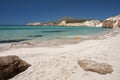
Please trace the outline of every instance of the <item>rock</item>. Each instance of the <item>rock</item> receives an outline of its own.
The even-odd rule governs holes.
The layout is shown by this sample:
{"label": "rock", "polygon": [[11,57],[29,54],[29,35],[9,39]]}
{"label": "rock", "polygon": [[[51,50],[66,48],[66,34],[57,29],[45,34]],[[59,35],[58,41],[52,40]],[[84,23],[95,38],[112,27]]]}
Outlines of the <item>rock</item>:
{"label": "rock", "polygon": [[120,20],[118,20],[117,27],[120,28]]}
{"label": "rock", "polygon": [[56,21],[48,22],[40,23],[42,22],[35,22],[29,23],[26,25],[33,26],[83,26],[92,27],[96,27],[111,28],[120,28],[120,15],[118,15],[116,16],[110,17],[104,20],[105,21],[101,20],[103,21],[99,20],[85,19],[76,19],[69,17],[65,17]]}
{"label": "rock", "polygon": [[96,27],[102,27],[103,23],[101,21],[101,23],[96,25]]}
{"label": "rock", "polygon": [[63,21],[62,21],[57,25],[60,26],[66,26],[67,24],[65,20]]}
{"label": "rock", "polygon": [[88,26],[92,27],[96,27],[94,26],[101,27],[96,25],[100,25],[102,23],[98,20],[92,20],[84,22],[84,25],[90,27]]}
{"label": "rock", "polygon": [[111,20],[107,20],[103,21],[103,23],[102,27],[105,28],[113,28],[113,21]]}
{"label": "rock", "polygon": [[31,65],[27,63],[21,59],[17,56],[8,56],[4,57],[0,57],[0,80],[7,80],[22,72],[26,70],[27,68],[31,66]]}
{"label": "rock", "polygon": [[89,71],[96,72],[103,75],[107,74],[107,73],[111,74],[113,71],[112,66],[106,63],[98,63],[94,61],[90,60],[86,60],[84,59],[79,61],[78,62],[78,63],[82,69],[83,68],[85,71]]}
{"label": "rock", "polygon": [[120,15],[116,15],[118,16],[115,16],[108,18],[105,20],[104,21],[102,27],[104,28],[108,27],[106,28],[120,28]]}
{"label": "rock", "polygon": [[116,21],[120,20],[120,15],[118,15],[116,16],[110,17],[105,20],[108,20]]}

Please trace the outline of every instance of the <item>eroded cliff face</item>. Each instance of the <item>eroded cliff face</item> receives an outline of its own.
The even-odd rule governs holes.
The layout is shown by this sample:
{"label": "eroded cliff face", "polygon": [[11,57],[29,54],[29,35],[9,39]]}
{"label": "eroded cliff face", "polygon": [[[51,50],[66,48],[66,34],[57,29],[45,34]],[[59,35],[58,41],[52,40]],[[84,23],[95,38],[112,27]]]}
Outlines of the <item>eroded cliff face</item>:
{"label": "eroded cliff face", "polygon": [[114,22],[111,20],[105,20],[103,23],[102,27],[105,28],[113,28],[113,26]]}
{"label": "eroded cliff face", "polygon": [[101,24],[102,23],[98,20],[88,20],[90,21],[80,22],[68,23],[66,21],[62,21],[57,25],[62,26],[82,26],[95,27],[101,27],[100,23]]}
{"label": "eroded cliff face", "polygon": [[62,21],[57,25],[64,26],[84,26],[93,27],[97,27],[110,28],[120,28],[120,15],[116,15],[118,16],[110,17],[106,19],[102,22],[98,20],[88,20],[84,22],[70,23],[66,23],[66,21]]}
{"label": "eroded cliff face", "polygon": [[104,20],[102,27],[105,28],[120,28],[120,15],[112,17],[105,19],[107,20]]}
{"label": "eroded cliff face", "polygon": [[92,20],[84,22],[84,25],[90,27],[88,26],[95,27],[102,27],[100,26],[101,22],[98,20]]}
{"label": "eroded cliff face", "polygon": [[117,27],[120,28],[120,19],[117,24]]}
{"label": "eroded cliff face", "polygon": [[59,26],[66,26],[67,24],[65,20],[61,21],[58,25]]}

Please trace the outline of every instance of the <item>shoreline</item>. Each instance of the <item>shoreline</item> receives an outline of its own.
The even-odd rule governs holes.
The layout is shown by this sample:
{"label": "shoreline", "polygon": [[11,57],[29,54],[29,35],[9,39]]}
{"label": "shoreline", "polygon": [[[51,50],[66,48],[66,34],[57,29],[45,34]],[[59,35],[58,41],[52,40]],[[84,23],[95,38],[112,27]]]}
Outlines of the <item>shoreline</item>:
{"label": "shoreline", "polygon": [[116,31],[114,30],[109,30],[111,31],[107,31],[103,33],[91,36],[89,36],[85,37],[86,36],[82,37],[84,36],[78,36],[80,35],[76,36],[75,36],[72,38],[67,39],[69,38],[64,39],[66,38],[62,39],[63,38],[49,40],[42,41],[44,40],[40,41],[25,41],[17,42],[13,43],[15,42],[11,43],[1,43],[0,46],[0,52],[13,49],[23,48],[27,48],[40,47],[61,47],[63,45],[64,46],[65,45],[78,44],[80,42],[82,42],[88,40],[94,40],[107,39],[107,36],[110,37],[117,35],[119,31],[114,32]]}
{"label": "shoreline", "polygon": [[63,45],[64,45],[79,44],[77,43],[82,42],[88,40],[93,40],[106,39],[107,37],[105,36],[112,36],[110,37],[117,35],[118,33],[117,34],[113,31],[115,30],[109,30],[111,31],[107,31],[103,33],[91,36],[87,37],[89,36],[86,37],[84,36],[85,37],[81,36],[77,35],[79,36],[75,36],[72,38],[67,39],[69,38],[64,39],[66,38],[62,39],[62,38],[57,39],[49,40],[42,41],[44,40],[40,41],[25,41],[17,42],[13,43],[15,42],[11,43],[1,43],[0,46],[0,52],[3,51],[14,49],[22,48],[26,48],[41,47],[57,47],[55,46],[59,47]]}
{"label": "shoreline", "polygon": [[56,39],[52,40],[40,41],[27,41],[12,43],[1,43],[0,46],[0,51],[3,51],[12,49],[25,48],[39,47],[57,47],[55,46],[60,47],[61,45],[65,45],[76,44],[82,41],[86,40],[88,39],[78,37],[75,39]]}

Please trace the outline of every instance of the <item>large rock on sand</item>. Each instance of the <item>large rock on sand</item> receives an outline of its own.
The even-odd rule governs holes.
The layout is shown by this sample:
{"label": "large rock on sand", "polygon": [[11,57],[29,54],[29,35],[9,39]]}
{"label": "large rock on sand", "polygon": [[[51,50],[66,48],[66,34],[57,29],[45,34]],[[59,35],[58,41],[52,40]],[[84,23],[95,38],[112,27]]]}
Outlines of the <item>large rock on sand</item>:
{"label": "large rock on sand", "polygon": [[27,63],[21,59],[17,56],[7,56],[5,57],[0,57],[0,80],[7,80],[13,77],[21,72],[25,71],[29,66],[30,68],[30,64]]}
{"label": "large rock on sand", "polygon": [[96,72],[103,75],[109,73],[109,74],[113,72],[112,66],[106,63],[98,63],[94,61],[90,60],[87,60],[83,59],[85,60],[80,60],[78,63],[82,69],[83,68],[85,71],[89,71]]}

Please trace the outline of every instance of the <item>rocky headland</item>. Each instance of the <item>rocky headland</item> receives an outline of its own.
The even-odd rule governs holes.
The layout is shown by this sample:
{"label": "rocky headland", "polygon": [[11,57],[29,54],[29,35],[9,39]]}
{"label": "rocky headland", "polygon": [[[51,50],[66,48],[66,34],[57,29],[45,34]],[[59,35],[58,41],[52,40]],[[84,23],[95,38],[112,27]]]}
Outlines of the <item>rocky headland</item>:
{"label": "rocky headland", "polygon": [[110,17],[104,20],[98,20],[86,19],[82,18],[84,19],[76,19],[69,17],[63,17],[63,18],[56,21],[51,22],[47,22],[41,23],[43,22],[38,22],[28,23],[29,26],[83,26],[92,27],[96,27],[111,28],[118,28],[119,27],[120,29],[120,15],[118,15],[116,16]]}
{"label": "rocky headland", "polygon": [[107,28],[120,28],[120,15],[112,17],[106,19],[106,20],[103,21],[103,23],[102,27]]}

